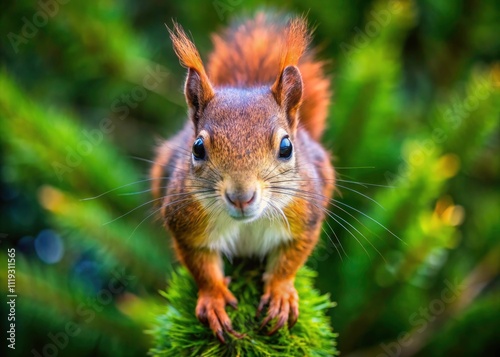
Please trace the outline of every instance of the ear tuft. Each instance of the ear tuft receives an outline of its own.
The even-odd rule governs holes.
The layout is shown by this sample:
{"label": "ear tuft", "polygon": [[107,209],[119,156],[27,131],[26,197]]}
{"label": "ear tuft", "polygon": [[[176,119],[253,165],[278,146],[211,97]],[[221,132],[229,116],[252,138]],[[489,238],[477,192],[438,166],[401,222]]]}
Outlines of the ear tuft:
{"label": "ear tuft", "polygon": [[186,99],[192,113],[192,117],[196,125],[202,110],[206,105],[214,97],[214,90],[208,78],[199,53],[194,44],[188,37],[181,26],[174,21],[173,30],[167,27],[173,44],[174,50],[182,66],[188,68],[188,74],[185,86],[185,93]]}
{"label": "ear tuft", "polygon": [[306,51],[311,39],[311,34],[308,29],[307,22],[305,17],[297,17],[290,20],[288,24],[284,36],[286,37],[281,50],[280,73],[288,66],[296,66],[303,55]]}
{"label": "ear tuft", "polygon": [[173,22],[173,28],[171,29],[167,26],[168,31],[172,42],[174,51],[179,59],[182,66],[188,68],[192,68],[200,73],[205,72],[201,58],[197,49],[193,42],[189,39],[182,26],[175,22]]}

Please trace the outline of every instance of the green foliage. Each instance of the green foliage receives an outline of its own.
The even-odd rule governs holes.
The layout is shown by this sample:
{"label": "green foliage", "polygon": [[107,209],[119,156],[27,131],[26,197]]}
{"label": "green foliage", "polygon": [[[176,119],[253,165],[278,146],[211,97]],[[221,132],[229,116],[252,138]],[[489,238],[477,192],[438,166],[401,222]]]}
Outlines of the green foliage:
{"label": "green foliage", "polygon": [[149,332],[155,337],[154,347],[149,352],[155,356],[256,356],[332,356],[337,354],[335,338],[338,336],[333,332],[326,314],[328,309],[334,306],[327,295],[322,295],[313,288],[313,281],[317,274],[308,268],[301,269],[295,279],[300,301],[300,314],[298,323],[289,331],[286,327],[270,337],[265,334],[265,329],[259,330],[261,319],[256,319],[256,308],[262,294],[262,270],[247,262],[237,265],[231,276],[233,282],[230,287],[238,300],[238,311],[227,308],[235,330],[246,335],[242,340],[229,335],[226,345],[221,344],[214,336],[209,328],[200,324],[194,314],[197,298],[197,287],[186,269],[181,267],[171,278],[169,288],[164,295],[168,302],[167,311],[158,317],[157,326]]}

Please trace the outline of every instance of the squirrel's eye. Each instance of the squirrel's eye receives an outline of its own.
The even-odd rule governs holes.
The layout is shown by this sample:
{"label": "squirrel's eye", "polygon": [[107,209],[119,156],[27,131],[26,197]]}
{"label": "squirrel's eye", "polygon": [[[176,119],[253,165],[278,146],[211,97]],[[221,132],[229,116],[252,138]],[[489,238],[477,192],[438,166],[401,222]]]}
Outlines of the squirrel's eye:
{"label": "squirrel's eye", "polygon": [[288,136],[284,136],[286,137],[283,137],[280,144],[279,153],[279,157],[282,159],[290,159],[292,155],[292,151],[293,149],[292,144]]}
{"label": "squirrel's eye", "polygon": [[204,160],[206,155],[203,139],[201,138],[197,138],[193,144],[192,150],[193,156],[196,160]]}

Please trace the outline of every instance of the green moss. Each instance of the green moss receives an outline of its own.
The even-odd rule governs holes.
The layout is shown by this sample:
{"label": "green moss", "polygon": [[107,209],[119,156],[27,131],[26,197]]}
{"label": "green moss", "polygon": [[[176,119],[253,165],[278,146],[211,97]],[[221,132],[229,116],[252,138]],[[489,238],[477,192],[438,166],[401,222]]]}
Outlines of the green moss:
{"label": "green moss", "polygon": [[264,330],[259,331],[260,319],[255,317],[256,309],[262,293],[261,270],[250,263],[245,262],[237,265],[236,269],[231,273],[232,281],[230,288],[239,301],[237,312],[229,307],[226,307],[236,331],[247,334],[242,340],[227,335],[226,344],[221,344],[214,336],[210,329],[199,322],[194,314],[197,298],[197,288],[191,276],[185,268],[180,268],[173,274],[168,290],[163,294],[168,301],[166,312],[157,317],[157,327],[148,332],[154,336],[154,346],[149,353],[155,356],[303,356],[328,356],[337,355],[336,344],[337,334],[333,333],[326,310],[336,305],[326,295],[322,295],[313,288],[313,281],[317,274],[306,267],[302,268],[297,275],[296,284],[300,299],[300,314],[297,324],[289,331],[286,327],[272,336],[267,336]]}

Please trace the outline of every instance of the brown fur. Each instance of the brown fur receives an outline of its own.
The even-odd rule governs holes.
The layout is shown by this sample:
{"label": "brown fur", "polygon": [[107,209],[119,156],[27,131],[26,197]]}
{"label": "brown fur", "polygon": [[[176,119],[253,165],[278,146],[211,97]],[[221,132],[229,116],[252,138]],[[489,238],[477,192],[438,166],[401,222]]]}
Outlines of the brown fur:
{"label": "brown fur", "polygon": [[[199,294],[196,314],[201,321],[207,323],[220,340],[224,342],[223,331],[239,336],[232,328],[230,319],[225,311],[226,304],[236,306],[236,300],[229,290],[223,273],[221,253],[227,248],[220,239],[226,225],[239,229],[257,229],[249,223],[244,227],[231,218],[229,223],[218,222],[219,211],[214,212],[210,202],[214,202],[224,210],[231,206],[225,197],[228,192],[253,192],[259,200],[258,207],[270,208],[269,202],[281,205],[289,230],[290,240],[281,242],[279,235],[250,249],[266,248],[267,265],[264,292],[257,312],[269,303],[268,313],[261,324],[266,325],[272,318],[277,318],[277,324],[268,332],[273,333],[288,321],[291,328],[298,317],[298,297],[293,285],[295,274],[305,262],[319,239],[324,212],[334,188],[334,173],[328,154],[317,141],[323,131],[329,96],[329,80],[324,77],[321,63],[313,61],[307,47],[310,36],[303,18],[294,19],[284,26],[267,15],[259,14],[255,18],[229,29],[221,36],[214,36],[215,49],[209,60],[209,79],[194,45],[177,24],[170,33],[175,50],[182,64],[188,68],[185,90],[190,119],[181,132],[158,148],[156,159],[151,171],[153,194],[161,200],[161,208],[166,226],[174,238],[174,248],[179,259],[191,272],[199,288]],[[284,137],[289,137],[293,145],[293,156],[289,159],[278,158],[279,146]],[[196,138],[202,138],[207,158],[195,160],[191,153],[191,147]],[[258,215],[258,224],[268,224],[270,228],[275,222]],[[253,244],[261,237],[250,237]]]}

